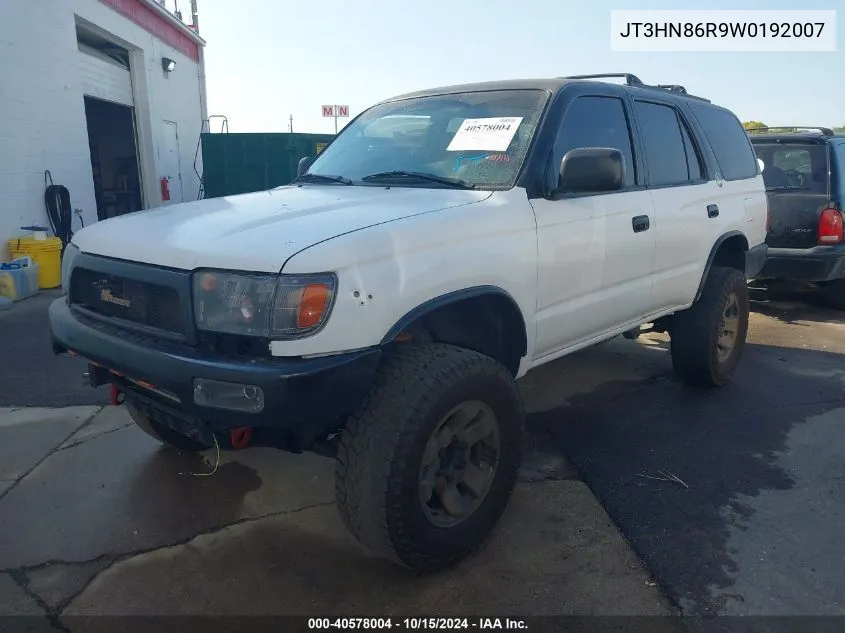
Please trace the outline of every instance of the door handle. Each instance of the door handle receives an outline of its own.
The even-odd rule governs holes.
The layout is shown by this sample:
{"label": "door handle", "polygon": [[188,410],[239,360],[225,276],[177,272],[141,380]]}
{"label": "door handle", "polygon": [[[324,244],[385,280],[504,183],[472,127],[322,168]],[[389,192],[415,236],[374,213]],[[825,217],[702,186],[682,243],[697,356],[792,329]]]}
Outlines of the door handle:
{"label": "door handle", "polygon": [[719,216],[719,209],[717,204],[711,204],[707,206],[707,210],[708,218],[714,218]]}
{"label": "door handle", "polygon": [[640,215],[632,218],[632,223],[633,231],[636,233],[642,232],[648,230],[650,227],[650,223],[649,216],[645,215]]}

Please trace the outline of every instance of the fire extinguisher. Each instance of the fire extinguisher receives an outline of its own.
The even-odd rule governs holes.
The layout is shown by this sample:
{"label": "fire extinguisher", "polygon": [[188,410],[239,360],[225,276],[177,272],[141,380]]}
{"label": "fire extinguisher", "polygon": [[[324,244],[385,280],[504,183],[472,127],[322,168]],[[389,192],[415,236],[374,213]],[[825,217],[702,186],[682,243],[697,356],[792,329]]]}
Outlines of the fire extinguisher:
{"label": "fire extinguisher", "polygon": [[160,182],[161,192],[161,196],[163,201],[169,201],[170,199],[169,185],[169,181],[168,177],[161,177]]}

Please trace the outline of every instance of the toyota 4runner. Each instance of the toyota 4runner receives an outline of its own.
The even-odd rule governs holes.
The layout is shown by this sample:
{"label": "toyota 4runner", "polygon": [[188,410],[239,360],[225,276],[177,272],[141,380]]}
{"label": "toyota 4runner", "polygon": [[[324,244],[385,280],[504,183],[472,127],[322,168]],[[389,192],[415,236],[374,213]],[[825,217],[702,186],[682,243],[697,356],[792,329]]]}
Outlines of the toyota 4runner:
{"label": "toyota 4runner", "polygon": [[515,381],[536,366],[647,324],[670,335],[673,367],[686,384],[718,386],[728,382],[744,348],[749,316],[747,276],[757,274],[766,257],[767,202],[762,178],[749,138],[733,113],[674,86],[650,86],[629,74],[493,82],[420,91],[384,101],[356,117],[315,159],[305,158],[293,184],[257,193],[197,201],[102,221],[77,232],[63,257],[63,296],[50,306],[53,349],[89,359],[92,385],[110,384],[142,431],[183,452],[266,444],[290,451],[329,452],[336,457],[336,497],[341,516],[352,534],[375,553],[416,570],[431,571],[454,565],[485,540],[507,505],[520,468],[524,410]]}

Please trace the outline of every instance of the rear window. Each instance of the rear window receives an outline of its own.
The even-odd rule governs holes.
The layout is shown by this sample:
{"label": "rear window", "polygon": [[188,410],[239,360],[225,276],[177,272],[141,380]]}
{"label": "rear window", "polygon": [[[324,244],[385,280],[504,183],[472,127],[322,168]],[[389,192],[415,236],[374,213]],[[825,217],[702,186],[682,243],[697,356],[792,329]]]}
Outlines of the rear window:
{"label": "rear window", "polygon": [[707,136],[725,180],[735,180],[753,178],[758,172],[758,165],[747,134],[738,119],[728,111],[713,107],[696,104],[692,107]]}
{"label": "rear window", "polygon": [[756,155],[764,163],[763,178],[767,190],[793,190],[816,194],[826,194],[828,190],[828,157],[826,145],[807,143],[754,143]]}

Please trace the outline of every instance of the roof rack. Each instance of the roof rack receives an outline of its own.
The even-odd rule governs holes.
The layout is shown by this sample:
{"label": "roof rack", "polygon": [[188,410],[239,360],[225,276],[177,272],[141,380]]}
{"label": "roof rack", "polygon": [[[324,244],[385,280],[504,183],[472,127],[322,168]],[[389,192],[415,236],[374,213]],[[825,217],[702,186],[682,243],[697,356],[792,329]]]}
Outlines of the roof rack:
{"label": "roof rack", "polygon": [[566,79],[574,79],[578,80],[589,79],[618,78],[624,78],[627,86],[649,89],[659,90],[663,90],[686,97],[710,103],[710,100],[704,98],[689,94],[684,86],[675,84],[666,84],[652,85],[646,84],[635,75],[630,73],[605,73],[601,74],[578,75],[563,77]]}
{"label": "roof rack", "polygon": [[747,130],[749,133],[764,130],[777,130],[791,133],[808,132],[816,131],[827,137],[835,136],[834,131],[830,128],[818,126],[766,126],[762,127],[752,128]]}
{"label": "roof rack", "polygon": [[612,78],[624,78],[626,81],[626,85],[633,86],[643,86],[645,85],[637,76],[630,73],[606,73],[604,74],[598,74],[578,75],[563,77],[566,79],[589,79]]}

